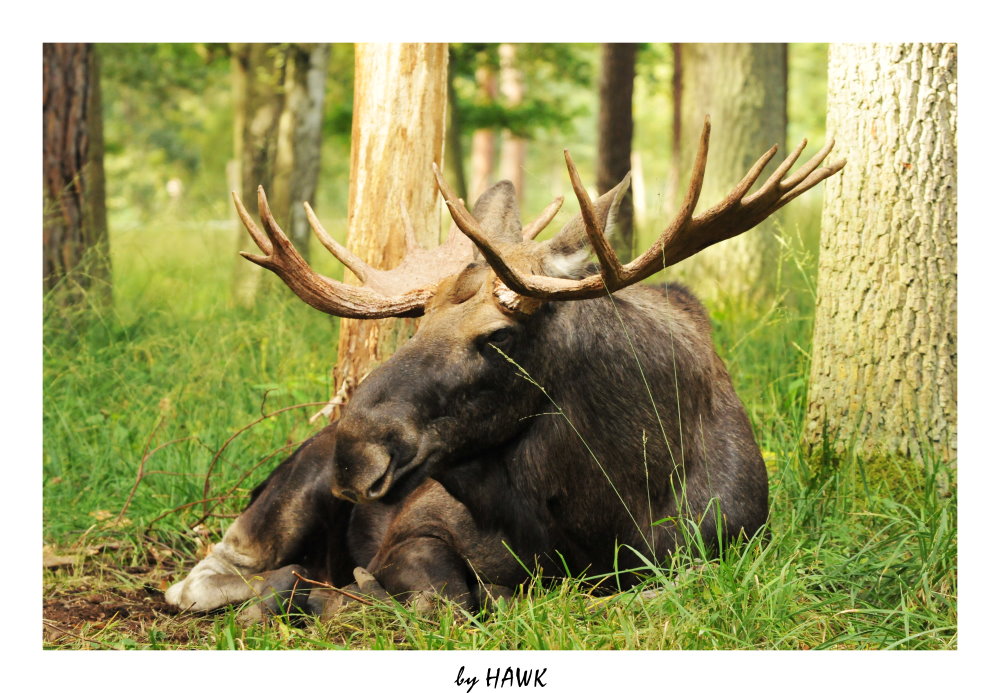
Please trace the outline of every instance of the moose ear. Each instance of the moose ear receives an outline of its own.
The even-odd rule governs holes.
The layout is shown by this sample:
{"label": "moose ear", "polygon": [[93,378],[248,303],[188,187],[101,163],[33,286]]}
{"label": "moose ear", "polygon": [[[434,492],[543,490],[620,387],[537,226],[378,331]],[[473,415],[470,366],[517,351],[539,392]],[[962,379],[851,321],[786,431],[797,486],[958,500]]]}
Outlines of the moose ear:
{"label": "moose ear", "polygon": [[[543,269],[548,276],[578,279],[590,273],[590,258],[592,250],[581,214],[577,214],[550,240],[540,244],[543,248]],[[596,220],[599,226],[603,225],[605,237],[610,237],[614,232],[620,207],[630,187],[631,174],[629,171],[620,183],[593,202]]]}
{"label": "moose ear", "polygon": [[483,229],[492,239],[500,242],[517,243],[521,242],[521,226],[515,188],[509,180],[503,180],[490,187],[479,197],[471,213],[479,222]]}

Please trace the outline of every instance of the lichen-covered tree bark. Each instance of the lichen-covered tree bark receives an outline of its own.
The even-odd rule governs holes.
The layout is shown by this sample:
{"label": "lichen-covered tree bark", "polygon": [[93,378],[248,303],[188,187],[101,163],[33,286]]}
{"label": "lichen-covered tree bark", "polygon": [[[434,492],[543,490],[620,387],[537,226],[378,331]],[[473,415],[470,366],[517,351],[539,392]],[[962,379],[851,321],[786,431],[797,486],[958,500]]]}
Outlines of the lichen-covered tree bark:
{"label": "lichen-covered tree bark", "polygon": [[[616,186],[631,168],[633,125],[632,101],[633,97],[637,45],[633,43],[602,43],[599,91],[597,173],[597,190],[600,195]],[[623,201],[618,214],[612,244],[619,257],[626,261],[631,260],[633,240],[633,190],[630,190]]]}
{"label": "lichen-covered tree bark", "polygon": [[847,157],[847,168],[827,182],[823,215],[816,313],[806,436],[813,445],[826,441],[840,450],[849,445],[868,453],[900,454],[923,458],[927,452],[954,460],[956,448],[957,307],[957,182],[956,177],[957,53],[955,44],[831,45],[829,59],[828,130],[837,136],[837,156]]}
{"label": "lichen-covered tree bark", "polygon": [[[401,204],[405,206],[421,246],[432,247],[438,243],[441,222],[439,197],[432,173],[432,163],[442,164],[447,104],[447,44],[360,44],[356,45],[354,111],[352,136],[347,247],[367,263],[379,269],[390,269],[400,262],[405,252]],[[381,320],[341,320],[335,387],[347,394],[376,365],[390,356],[402,340],[412,334],[416,320],[396,318]]]}
{"label": "lichen-covered tree bark", "polygon": [[[712,134],[705,178],[696,214],[721,201],[758,158],[773,145],[779,145],[779,151],[759,180],[765,180],[785,154],[787,85],[787,45],[778,43],[766,44],[731,43],[727,44],[680,44],[680,64],[675,70],[681,81],[681,155],[675,162],[680,191],[671,197],[682,198],[688,182],[700,131],[706,114],[712,117]],[[773,217],[752,231],[708,249],[678,265],[674,275],[689,285],[703,298],[712,299],[722,293],[734,295],[759,295],[772,273],[778,247],[774,234],[777,228]]]}
{"label": "lichen-covered tree bark", "polygon": [[103,130],[97,57],[93,44],[74,43],[54,44],[43,45],[43,262],[44,287],[47,292],[58,285],[67,290],[60,293],[60,300],[72,303],[81,301],[85,292],[96,292],[96,297],[103,301],[110,300],[110,264],[108,243],[103,158]]}

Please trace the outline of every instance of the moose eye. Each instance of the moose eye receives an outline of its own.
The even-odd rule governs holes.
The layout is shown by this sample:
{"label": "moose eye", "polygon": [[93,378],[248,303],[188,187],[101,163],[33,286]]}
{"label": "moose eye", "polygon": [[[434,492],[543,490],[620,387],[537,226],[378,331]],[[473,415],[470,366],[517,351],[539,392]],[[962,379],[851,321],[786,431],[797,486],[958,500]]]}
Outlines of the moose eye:
{"label": "moose eye", "polygon": [[484,343],[502,347],[510,343],[513,337],[513,330],[506,327],[494,331],[486,336]]}

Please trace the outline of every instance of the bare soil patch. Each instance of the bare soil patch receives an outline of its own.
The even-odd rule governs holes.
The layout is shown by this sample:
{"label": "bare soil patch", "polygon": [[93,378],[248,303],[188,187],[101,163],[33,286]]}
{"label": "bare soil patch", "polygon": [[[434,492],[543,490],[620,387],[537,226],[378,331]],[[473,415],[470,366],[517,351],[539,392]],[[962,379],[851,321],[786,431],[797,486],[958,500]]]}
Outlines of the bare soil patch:
{"label": "bare soil patch", "polygon": [[71,567],[65,566],[45,570],[43,577],[43,647],[57,649],[67,648],[98,649],[114,648],[116,642],[127,648],[140,648],[160,645],[182,647],[191,641],[190,617],[178,615],[176,609],[165,602],[162,591],[170,574],[160,566],[114,567],[113,556],[103,555]]}

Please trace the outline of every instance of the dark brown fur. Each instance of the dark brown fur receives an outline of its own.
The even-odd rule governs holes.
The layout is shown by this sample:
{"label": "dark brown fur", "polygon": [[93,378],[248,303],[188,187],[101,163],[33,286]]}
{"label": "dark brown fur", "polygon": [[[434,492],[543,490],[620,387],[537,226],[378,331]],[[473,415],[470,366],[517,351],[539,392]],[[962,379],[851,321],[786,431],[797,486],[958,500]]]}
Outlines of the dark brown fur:
{"label": "dark brown fur", "polygon": [[[300,566],[315,578],[341,586],[349,582],[353,566],[364,566],[390,594],[405,597],[428,591],[441,593],[472,608],[479,605],[482,584],[512,589],[534,574],[600,576],[618,569],[612,585],[633,585],[644,560],[661,561],[685,539],[682,524],[701,533],[707,546],[757,532],[766,521],[768,489],[765,469],[747,417],[724,366],[713,348],[709,318],[693,295],[678,284],[660,288],[637,286],[598,299],[546,303],[529,315],[508,316],[492,299],[493,273],[484,265],[473,265],[441,285],[415,337],[361,383],[340,420],[306,443],[256,490],[252,501],[221,542],[220,555],[242,575],[263,574],[263,585],[279,593],[290,589],[289,564]],[[510,230],[509,205],[500,204],[492,220],[488,194],[475,213],[498,228]],[[168,598],[195,608],[209,608],[211,598]]]}

